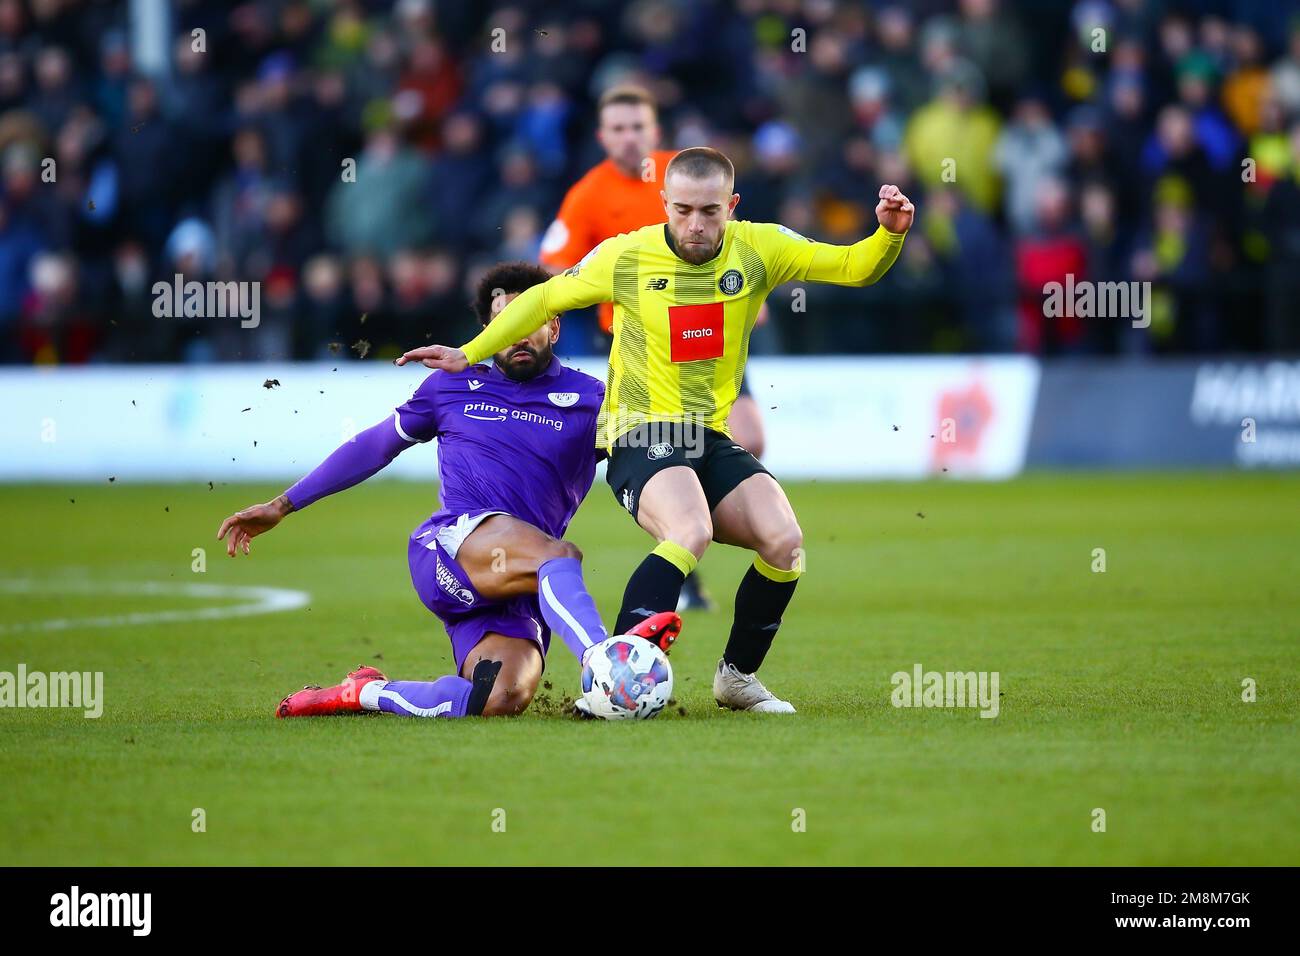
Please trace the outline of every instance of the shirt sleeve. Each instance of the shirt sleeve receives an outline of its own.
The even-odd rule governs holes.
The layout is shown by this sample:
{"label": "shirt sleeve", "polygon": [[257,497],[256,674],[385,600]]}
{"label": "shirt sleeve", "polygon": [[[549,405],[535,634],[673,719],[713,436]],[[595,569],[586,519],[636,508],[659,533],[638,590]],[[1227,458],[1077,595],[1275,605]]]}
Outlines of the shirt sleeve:
{"label": "shirt sleeve", "polygon": [[340,446],[315,469],[296,483],[285,492],[295,510],[301,510],[319,499],[351,487],[369,478],[384,468],[412,444],[428,441],[438,434],[435,402],[437,386],[443,373],[435,371],[424,379],[406,402],[396,408],[392,416],[362,431]]}
{"label": "shirt sleeve", "polygon": [[876,282],[887,272],[899,255],[906,233],[896,234],[880,227],[870,236],[851,245],[844,246],[812,241],[780,224],[755,224],[755,237],[775,286],[788,281],[806,281],[851,286],[865,286]]}
{"label": "shirt sleeve", "polygon": [[540,261],[545,265],[554,269],[568,269],[579,261],[599,240],[594,234],[590,217],[582,211],[585,206],[584,191],[580,182],[568,191],[556,217],[543,236],[540,252]]}
{"label": "shirt sleeve", "polygon": [[606,392],[606,386],[605,382],[597,380],[597,392],[599,396],[599,401],[596,419],[596,426],[594,431],[596,442],[596,456],[595,461],[598,463],[608,457],[608,452],[605,446],[603,436],[604,429],[602,427],[605,415],[604,403]]}
{"label": "shirt sleeve", "polygon": [[315,469],[284,492],[295,510],[301,510],[320,499],[351,487],[367,479],[391,463],[393,459],[410,445],[393,429],[393,419],[389,418],[359,433],[339,447]]}
{"label": "shirt sleeve", "polygon": [[540,284],[531,287],[518,295],[496,316],[482,332],[462,348],[470,364],[479,363],[513,343],[537,330],[551,318],[571,309],[582,308],[613,300],[613,282],[614,266],[623,247],[622,236],[605,241],[589,252],[578,264]]}
{"label": "shirt sleeve", "polygon": [[394,418],[395,432],[407,443],[426,442],[437,436],[438,432],[437,406],[436,402],[438,386],[444,373],[435,370],[419,384],[407,401],[395,409]]}

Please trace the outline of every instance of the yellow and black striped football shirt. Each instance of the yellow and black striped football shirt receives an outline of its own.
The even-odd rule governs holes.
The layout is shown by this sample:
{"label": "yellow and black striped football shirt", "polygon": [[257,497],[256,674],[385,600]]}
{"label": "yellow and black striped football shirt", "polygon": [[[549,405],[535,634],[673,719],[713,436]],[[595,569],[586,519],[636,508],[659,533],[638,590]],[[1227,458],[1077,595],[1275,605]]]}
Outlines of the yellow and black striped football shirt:
{"label": "yellow and black striped football shirt", "polygon": [[727,223],[722,244],[715,258],[696,266],[677,256],[666,224],[653,225],[604,240],[575,267],[519,294],[464,350],[471,364],[480,362],[536,330],[554,315],[604,302],[614,302],[613,336],[602,429],[597,442],[607,448],[621,435],[642,422],[690,421],[727,434],[727,417],[739,391],[752,330],[761,305],[774,287],[791,280],[867,286],[880,278],[897,258],[905,236],[881,229],[854,245],[840,246],[811,241],[781,225],[732,220]]}

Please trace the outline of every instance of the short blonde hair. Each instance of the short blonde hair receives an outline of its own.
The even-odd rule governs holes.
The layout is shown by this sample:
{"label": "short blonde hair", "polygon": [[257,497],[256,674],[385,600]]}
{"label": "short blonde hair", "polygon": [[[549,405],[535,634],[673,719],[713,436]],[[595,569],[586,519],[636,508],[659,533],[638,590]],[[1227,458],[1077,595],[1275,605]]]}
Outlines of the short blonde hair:
{"label": "short blonde hair", "polygon": [[679,152],[669,161],[664,173],[665,182],[673,172],[679,172],[695,180],[706,179],[720,172],[728,184],[734,184],[734,165],[724,153],[711,147],[690,147]]}

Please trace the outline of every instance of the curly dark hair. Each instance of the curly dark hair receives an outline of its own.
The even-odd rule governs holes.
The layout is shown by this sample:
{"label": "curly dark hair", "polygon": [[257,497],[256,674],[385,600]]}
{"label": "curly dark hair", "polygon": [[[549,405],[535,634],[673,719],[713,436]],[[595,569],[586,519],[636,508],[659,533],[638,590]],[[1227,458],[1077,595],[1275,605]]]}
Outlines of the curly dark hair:
{"label": "curly dark hair", "polygon": [[492,302],[496,296],[518,293],[546,281],[552,275],[543,268],[535,264],[522,261],[497,264],[487,271],[479,282],[473,302],[474,311],[480,323],[485,326],[489,323],[492,317]]}

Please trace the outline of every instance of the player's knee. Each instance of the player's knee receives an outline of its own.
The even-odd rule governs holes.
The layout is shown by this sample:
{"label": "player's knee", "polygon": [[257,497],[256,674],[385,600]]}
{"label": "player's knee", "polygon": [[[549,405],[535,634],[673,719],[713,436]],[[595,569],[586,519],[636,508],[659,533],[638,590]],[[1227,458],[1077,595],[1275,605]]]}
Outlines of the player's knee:
{"label": "player's knee", "polygon": [[583,557],[581,550],[575,545],[570,542],[559,539],[549,539],[535,551],[531,553],[527,562],[519,565],[517,569],[522,577],[536,576],[540,568],[549,561],[562,558],[570,558],[581,561]]}
{"label": "player's knee", "polygon": [[581,550],[575,545],[567,540],[553,539],[545,547],[545,561],[557,558],[571,558],[581,561],[583,557]]}
{"label": "player's knee", "polygon": [[702,516],[687,518],[675,524],[668,535],[668,539],[690,551],[697,558],[701,558],[712,539],[714,531],[711,518],[706,514]]}
{"label": "player's knee", "polygon": [[536,687],[525,682],[502,683],[499,679],[483,709],[482,716],[517,716],[525,710],[533,698]]}
{"label": "player's knee", "polygon": [[791,569],[801,566],[804,552],[802,531],[797,522],[791,521],[775,531],[764,540],[759,553],[770,565],[783,569]]}

